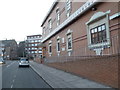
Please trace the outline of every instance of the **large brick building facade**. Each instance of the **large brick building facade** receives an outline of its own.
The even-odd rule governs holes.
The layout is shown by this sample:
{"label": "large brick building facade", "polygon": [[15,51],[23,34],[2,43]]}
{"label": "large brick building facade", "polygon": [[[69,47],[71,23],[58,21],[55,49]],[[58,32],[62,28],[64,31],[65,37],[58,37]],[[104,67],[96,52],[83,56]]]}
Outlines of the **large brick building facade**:
{"label": "large brick building facade", "polygon": [[[120,17],[120,12],[118,12],[118,3],[112,2],[95,2],[95,0],[92,1],[94,2],[74,2],[74,0],[73,0],[69,2],[55,2],[52,7],[52,8],[47,15],[44,20],[41,26],[43,27],[43,38],[42,42],[46,44],[48,47],[45,48],[47,49],[46,56],[51,56],[66,55],[70,56],[74,54],[75,55],[89,55],[87,54],[94,55],[98,55],[103,54],[101,55],[110,54],[115,54],[119,51],[116,51],[118,46],[118,25],[120,24],[118,21],[119,15]],[[107,52],[108,50],[109,52],[109,53]],[[114,50],[113,48],[114,46]]]}
{"label": "large brick building facade", "polygon": [[[63,62],[67,60],[68,61],[73,61],[79,58],[79,59],[84,57],[85,58],[89,56],[89,58],[91,58],[90,56],[103,56],[108,55],[106,56],[118,55],[119,51],[120,51],[119,40],[119,32],[120,26],[119,28],[120,23],[119,21],[120,17],[119,4],[118,2],[96,2],[99,0],[89,0],[85,2],[75,2],[75,0],[66,0],[66,2],[62,2],[61,0],[56,0],[53,4],[51,8],[48,13],[44,19],[42,24],[41,27],[43,27],[42,41],[46,46],[46,50],[45,54],[47,62]],[[116,83],[108,83],[108,80],[113,77],[112,76],[108,76],[108,78],[105,82],[104,74],[105,72],[108,74],[112,73],[112,71],[110,72],[106,72],[106,71],[110,66],[109,67],[110,63],[106,63],[108,67],[106,67],[106,70],[100,71],[103,75],[102,74],[100,78],[99,75],[96,79],[91,75],[84,72],[78,72],[80,71],[73,72],[86,77],[98,81],[114,87],[118,87],[117,82],[118,73],[114,72],[114,79],[113,81],[111,80],[110,82],[116,81]],[[90,68],[89,66],[89,68],[92,72],[93,68],[95,68],[98,66],[93,64],[93,63],[81,61],[80,66],[82,62],[84,66],[85,65],[90,65],[92,64],[96,67]],[[103,60],[103,62],[98,62],[100,61],[96,60],[95,63],[100,64],[99,68],[102,68],[102,63],[103,65],[106,61],[110,62],[107,60]],[[74,67],[80,68],[79,65],[74,64]],[[116,61],[112,61],[114,62],[113,66],[117,65]],[[86,68],[81,67],[81,70],[84,70]],[[119,68],[117,67],[113,69],[111,70],[115,70]],[[96,71],[95,70],[93,70],[98,74],[101,74]],[[72,69],[72,63],[71,65],[70,63],[71,67]],[[55,66],[58,68],[56,65],[52,65]],[[63,67],[59,67],[59,68],[63,68],[64,66]],[[102,78],[102,80],[98,80]]]}

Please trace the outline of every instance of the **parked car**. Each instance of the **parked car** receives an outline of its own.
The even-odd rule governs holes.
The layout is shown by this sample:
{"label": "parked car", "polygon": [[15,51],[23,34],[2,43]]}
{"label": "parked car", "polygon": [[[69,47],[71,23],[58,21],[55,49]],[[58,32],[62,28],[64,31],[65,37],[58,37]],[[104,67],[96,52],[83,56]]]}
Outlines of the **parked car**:
{"label": "parked car", "polygon": [[24,58],[21,58],[19,62],[19,67],[24,66],[30,67],[29,66],[29,60]]}
{"label": "parked car", "polygon": [[4,58],[0,58],[0,64],[5,64],[5,60],[2,59]]}

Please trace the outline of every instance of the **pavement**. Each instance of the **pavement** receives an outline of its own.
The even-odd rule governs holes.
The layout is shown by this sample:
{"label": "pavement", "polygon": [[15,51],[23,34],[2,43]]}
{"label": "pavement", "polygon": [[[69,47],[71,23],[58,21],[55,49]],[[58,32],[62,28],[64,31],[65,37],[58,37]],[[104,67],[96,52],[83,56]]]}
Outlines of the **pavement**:
{"label": "pavement", "polygon": [[89,80],[84,78],[68,73],[61,70],[56,69],[51,67],[45,66],[47,65],[37,63],[33,61],[30,61],[30,65],[33,70],[41,77],[53,88],[109,88],[109,89],[112,87],[106,86],[105,85]]}

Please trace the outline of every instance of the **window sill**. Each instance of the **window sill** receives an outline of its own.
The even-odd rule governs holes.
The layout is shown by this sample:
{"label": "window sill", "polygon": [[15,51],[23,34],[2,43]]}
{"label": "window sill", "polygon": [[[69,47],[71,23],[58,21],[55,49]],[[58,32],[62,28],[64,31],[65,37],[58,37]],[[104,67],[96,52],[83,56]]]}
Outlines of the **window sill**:
{"label": "window sill", "polygon": [[110,46],[110,42],[104,42],[104,43],[92,44],[91,43],[88,47],[91,49],[104,48],[109,48]]}
{"label": "window sill", "polygon": [[52,55],[52,53],[49,53],[49,55]]}
{"label": "window sill", "polygon": [[71,52],[73,50],[71,49],[67,49],[68,52]]}
{"label": "window sill", "polygon": [[57,53],[60,53],[60,51],[57,51]]}

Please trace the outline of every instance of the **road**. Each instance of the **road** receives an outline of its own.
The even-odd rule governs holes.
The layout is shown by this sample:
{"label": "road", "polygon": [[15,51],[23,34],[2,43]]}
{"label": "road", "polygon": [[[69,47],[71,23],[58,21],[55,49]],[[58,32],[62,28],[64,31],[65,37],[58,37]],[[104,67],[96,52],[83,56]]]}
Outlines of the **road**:
{"label": "road", "polygon": [[23,67],[19,68],[18,65],[18,61],[7,61],[5,65],[2,66],[2,88],[51,88],[44,80],[29,67],[30,68],[26,67]]}

